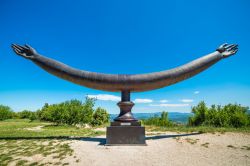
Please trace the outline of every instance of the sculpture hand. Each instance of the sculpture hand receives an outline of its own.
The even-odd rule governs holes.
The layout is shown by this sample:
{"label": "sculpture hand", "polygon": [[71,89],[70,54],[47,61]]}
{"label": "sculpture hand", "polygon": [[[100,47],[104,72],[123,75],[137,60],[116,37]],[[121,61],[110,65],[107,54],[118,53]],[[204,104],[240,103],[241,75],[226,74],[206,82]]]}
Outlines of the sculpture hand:
{"label": "sculpture hand", "polygon": [[31,46],[27,45],[21,46],[22,45],[12,44],[12,47],[15,53],[19,55],[28,59],[30,59],[34,58],[37,54],[37,53]]}
{"label": "sculpture hand", "polygon": [[224,57],[228,57],[234,54],[238,51],[238,45],[236,44],[228,44],[226,43],[222,45],[216,50],[219,51],[223,56]]}

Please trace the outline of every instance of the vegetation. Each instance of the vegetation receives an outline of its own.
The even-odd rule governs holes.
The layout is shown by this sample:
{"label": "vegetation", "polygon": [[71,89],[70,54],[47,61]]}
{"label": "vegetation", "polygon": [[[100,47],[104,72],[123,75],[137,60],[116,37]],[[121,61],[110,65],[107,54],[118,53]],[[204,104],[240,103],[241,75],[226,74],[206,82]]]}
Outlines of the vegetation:
{"label": "vegetation", "polygon": [[43,138],[61,138],[78,137],[95,136],[104,134],[104,132],[100,131],[96,131],[91,128],[80,128],[75,126],[67,125],[54,125],[53,123],[37,121],[31,121],[27,119],[8,119],[10,120],[0,121],[0,141],[1,139],[10,138],[38,138],[36,139]]}
{"label": "vegetation", "polygon": [[247,114],[248,107],[244,107],[240,105],[236,104],[229,104],[224,106],[216,105],[212,105],[209,109],[206,105],[205,102],[200,102],[198,105],[193,107],[192,110],[193,116],[189,118],[189,125],[192,126],[201,126],[222,127],[236,127],[234,128],[245,127],[250,126],[250,121],[249,114]]}
{"label": "vegetation", "polygon": [[[73,149],[71,149],[68,142],[55,140],[41,139],[36,141],[32,140],[28,140],[22,139],[24,140],[0,140],[0,165],[54,165],[62,165],[65,163],[61,161],[68,156],[72,156],[73,154]],[[49,162],[43,159],[41,159],[37,161],[31,161],[27,159],[29,158],[37,155],[45,157],[49,157],[51,158]]]}
{"label": "vegetation", "polygon": [[10,119],[13,118],[14,114],[14,113],[11,109],[10,107],[2,105],[0,105],[0,120]]}
{"label": "vegetation", "polygon": [[[0,120],[11,119],[16,119],[15,122],[19,119],[29,119],[34,122],[29,124],[31,125],[42,124],[43,121],[46,124],[41,132],[34,132],[26,130],[24,131],[17,130],[13,132],[13,128],[8,129],[8,123],[11,123],[11,120],[2,122],[5,123],[6,127],[2,129],[0,136],[23,136],[27,135],[34,136],[70,136],[95,135],[93,130],[79,130],[78,126],[87,124],[93,126],[107,125],[109,121],[109,115],[105,109],[99,107],[94,109],[95,100],[88,98],[83,102],[76,100],[72,100],[50,105],[46,103],[40,110],[33,112],[26,110],[16,113],[12,111],[10,107],[6,106],[0,105]],[[244,107],[236,104],[230,104],[223,106],[212,105],[211,107],[207,107],[204,102],[200,102],[198,105],[193,107],[192,110],[193,116],[190,117],[187,125],[173,122],[168,119],[168,113],[164,111],[161,116],[157,116],[147,119],[142,120],[142,124],[145,125],[148,131],[160,131],[195,132],[225,132],[229,131],[238,132],[250,132],[250,115],[247,113],[248,107]],[[20,121],[20,123],[17,123],[21,128],[24,121]],[[1,130],[1,124],[0,129]]]}
{"label": "vegetation", "polygon": [[87,124],[95,126],[100,125],[102,125],[109,122],[109,115],[105,109],[99,107],[95,111],[94,107],[95,101],[94,99],[86,98],[85,102],[82,102],[78,100],[73,100],[67,101],[57,104],[52,104],[50,105],[47,103],[40,109],[38,111],[34,112],[26,110],[21,111],[16,113],[12,111],[10,107],[6,106],[0,105],[0,120],[10,119],[14,118],[19,119],[30,119],[31,121],[36,120],[51,122],[55,123],[57,125],[82,125]]}
{"label": "vegetation", "polygon": [[168,112],[162,111],[164,112],[162,112],[160,117],[157,117],[157,116],[142,120],[142,122],[144,125],[148,125],[161,126],[167,127],[174,126],[174,123],[169,120],[168,117]]}
{"label": "vegetation", "polygon": [[146,125],[146,131],[151,132],[164,132],[168,131],[179,132],[192,133],[190,132],[205,133],[214,133],[218,132],[222,134],[226,132],[234,132],[249,133],[250,131],[250,127],[232,128],[234,127],[220,127],[202,126],[195,126],[181,125],[177,125],[168,127],[162,126]]}
{"label": "vegetation", "polygon": [[[65,157],[73,155],[73,149],[70,148],[68,140],[75,139],[80,139],[83,137],[90,137],[104,134],[104,131],[96,131],[91,128],[80,128],[75,126],[65,125],[55,125],[49,122],[33,121],[28,120],[30,119],[7,119],[9,120],[0,121],[0,166],[11,165],[65,165],[66,163],[62,161]],[[36,161],[30,159],[30,157],[37,156],[43,156],[42,160]],[[75,162],[80,162],[75,156]]]}
{"label": "vegetation", "polygon": [[91,123],[93,126],[97,126],[105,124],[109,122],[109,115],[107,111],[105,109],[98,107],[95,111],[93,115],[93,119],[92,119]]}
{"label": "vegetation", "polygon": [[36,112],[28,111],[29,110],[24,110],[20,112],[17,112],[16,114],[16,118],[25,119],[30,119],[32,121],[38,119]]}
{"label": "vegetation", "polygon": [[50,105],[46,103],[43,107],[42,109],[37,111],[38,117],[41,120],[46,121],[53,122],[57,124],[66,124],[70,125],[83,124],[90,124],[92,120],[92,118],[94,111],[93,106],[94,108],[94,100],[87,97],[85,103],[80,102],[82,101],[76,100],[72,100],[63,102],[58,104],[54,104]]}
{"label": "vegetation", "polygon": [[146,126],[147,131],[165,131],[188,132],[202,132],[200,133],[209,132],[213,133],[216,132],[220,132],[222,133],[230,131],[231,132],[250,132],[250,115],[247,113],[248,107],[244,107],[240,105],[234,104],[230,104],[223,106],[217,105],[219,106],[212,105],[209,109],[204,102],[200,102],[198,105],[193,107],[192,110],[193,116],[190,117],[187,125],[179,124],[172,122],[167,119],[167,115],[163,112],[161,117],[155,117],[147,119],[142,121]]}

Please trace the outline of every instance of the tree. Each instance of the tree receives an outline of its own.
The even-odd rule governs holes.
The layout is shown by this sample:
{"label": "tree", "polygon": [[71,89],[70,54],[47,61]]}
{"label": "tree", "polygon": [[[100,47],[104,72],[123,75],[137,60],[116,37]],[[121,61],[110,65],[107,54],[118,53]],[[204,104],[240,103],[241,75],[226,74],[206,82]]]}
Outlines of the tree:
{"label": "tree", "polygon": [[248,115],[247,113],[248,107],[244,107],[238,104],[228,104],[224,106],[217,105],[212,105],[209,109],[202,100],[197,106],[192,107],[193,116],[189,118],[189,125],[194,126],[205,125],[203,126],[223,127],[242,127],[246,126],[250,124]]}
{"label": "tree", "polygon": [[13,118],[14,114],[14,113],[10,107],[2,105],[0,105],[0,120],[10,119]]}
{"label": "tree", "polygon": [[66,101],[58,104],[54,104],[50,105],[46,103],[43,107],[42,109],[37,111],[37,114],[40,120],[55,122],[57,124],[66,124],[70,125],[83,124],[89,124],[91,123],[94,110],[94,99],[86,98],[85,102],[83,103],[80,101],[75,99],[75,100]]}
{"label": "tree", "polygon": [[95,111],[93,115],[93,118],[91,124],[94,126],[102,125],[109,122],[109,118],[110,118],[108,113],[105,109],[98,107]]}
{"label": "tree", "polygon": [[200,102],[197,106],[192,107],[192,112],[194,115],[193,117],[189,118],[189,124],[191,125],[198,126],[196,125],[201,125],[205,120],[205,115],[207,111],[208,107],[207,109],[205,102],[204,101]]}

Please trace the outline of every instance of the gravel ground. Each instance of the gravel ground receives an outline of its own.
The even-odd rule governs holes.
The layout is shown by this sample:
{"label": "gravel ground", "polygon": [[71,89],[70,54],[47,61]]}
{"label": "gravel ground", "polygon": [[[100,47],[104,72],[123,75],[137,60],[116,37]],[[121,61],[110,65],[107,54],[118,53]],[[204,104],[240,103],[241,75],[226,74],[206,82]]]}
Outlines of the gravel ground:
{"label": "gravel ground", "polygon": [[209,133],[203,134],[190,134],[169,132],[161,133],[157,132],[158,135],[152,135],[152,132],[147,138],[147,146],[104,146],[105,140],[105,136],[98,137],[79,140],[74,140],[69,144],[74,150],[74,154],[75,158],[69,157],[65,159],[70,165],[99,166],[134,166],[154,166],[169,165],[173,166],[177,165],[196,166],[217,165],[215,166],[226,165],[246,165],[250,165],[250,133],[217,133],[213,134]]}

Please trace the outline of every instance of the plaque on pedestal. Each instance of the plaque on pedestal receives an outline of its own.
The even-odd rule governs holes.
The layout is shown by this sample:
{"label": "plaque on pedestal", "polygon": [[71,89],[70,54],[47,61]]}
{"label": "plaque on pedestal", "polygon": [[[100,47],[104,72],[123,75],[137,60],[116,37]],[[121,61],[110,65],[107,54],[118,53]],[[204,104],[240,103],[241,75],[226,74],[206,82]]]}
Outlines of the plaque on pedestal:
{"label": "plaque on pedestal", "polygon": [[111,122],[111,126],[109,127],[107,127],[106,140],[106,145],[146,145],[145,136],[145,127],[142,127],[140,123],[141,122],[134,121],[132,122]]}

